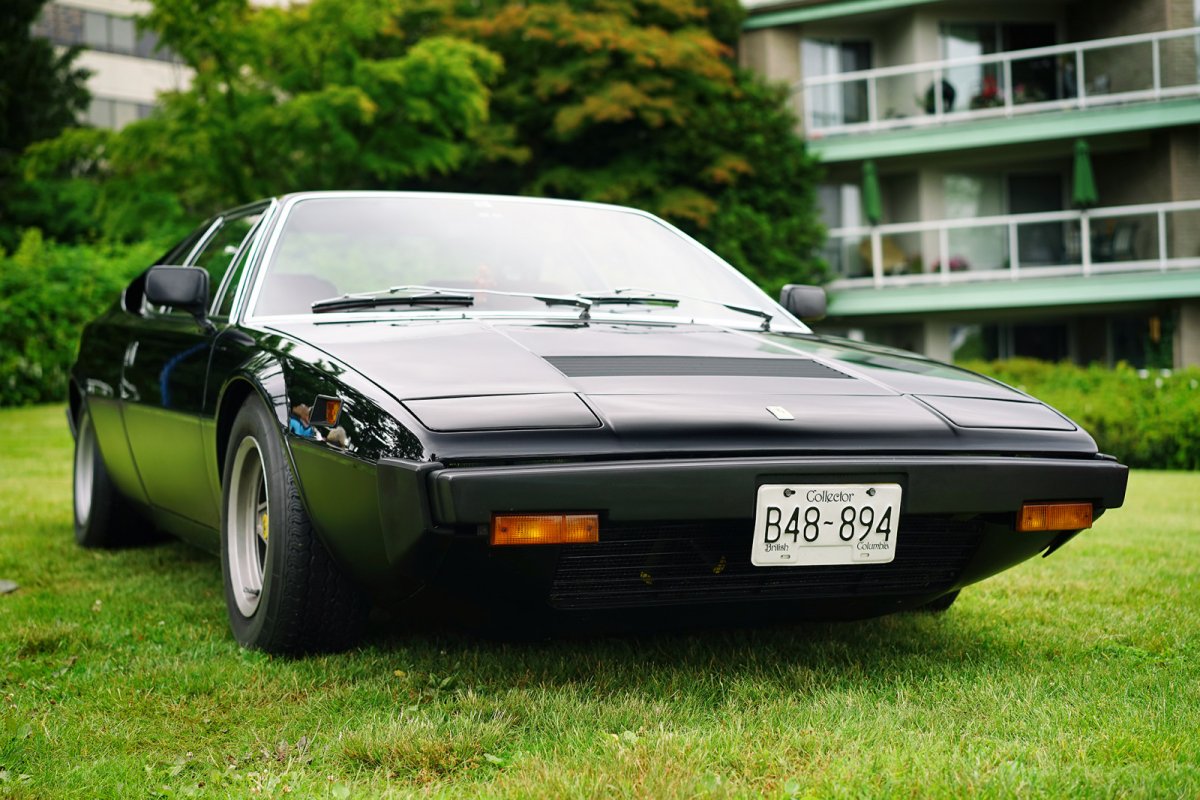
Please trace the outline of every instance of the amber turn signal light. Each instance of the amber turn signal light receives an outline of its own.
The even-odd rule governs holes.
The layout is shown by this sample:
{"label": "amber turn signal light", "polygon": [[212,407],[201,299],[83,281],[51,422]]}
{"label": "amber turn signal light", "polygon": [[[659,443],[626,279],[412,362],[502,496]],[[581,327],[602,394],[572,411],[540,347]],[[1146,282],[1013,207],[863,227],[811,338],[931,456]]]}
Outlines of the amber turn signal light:
{"label": "amber turn signal light", "polygon": [[546,544],[589,543],[599,542],[598,514],[517,514],[513,515],[495,515],[492,522],[491,545],[523,545]]}
{"label": "amber turn signal light", "polygon": [[341,404],[341,400],[331,399],[326,402],[324,409],[324,423],[331,426],[335,425],[340,414]]}
{"label": "amber turn signal light", "polygon": [[1093,521],[1093,509],[1091,503],[1083,502],[1081,503],[1029,503],[1024,505],[1019,516],[1017,530],[1024,532],[1090,529]]}

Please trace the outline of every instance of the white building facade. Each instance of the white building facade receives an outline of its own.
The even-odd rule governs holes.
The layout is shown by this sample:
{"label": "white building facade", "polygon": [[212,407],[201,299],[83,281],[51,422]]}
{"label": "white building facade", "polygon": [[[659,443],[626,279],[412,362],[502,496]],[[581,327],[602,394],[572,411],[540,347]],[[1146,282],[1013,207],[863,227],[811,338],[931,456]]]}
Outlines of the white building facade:
{"label": "white building facade", "polygon": [[151,4],[145,0],[51,0],[33,27],[33,32],[62,47],[81,46],[84,50],[76,61],[77,66],[87,69],[91,74],[87,85],[93,100],[85,118],[92,124],[101,127],[118,128],[148,114],[155,104],[158,93],[185,87],[190,79],[190,70],[183,66],[173,54],[159,47],[157,38],[152,32],[138,32],[135,17],[148,11]]}

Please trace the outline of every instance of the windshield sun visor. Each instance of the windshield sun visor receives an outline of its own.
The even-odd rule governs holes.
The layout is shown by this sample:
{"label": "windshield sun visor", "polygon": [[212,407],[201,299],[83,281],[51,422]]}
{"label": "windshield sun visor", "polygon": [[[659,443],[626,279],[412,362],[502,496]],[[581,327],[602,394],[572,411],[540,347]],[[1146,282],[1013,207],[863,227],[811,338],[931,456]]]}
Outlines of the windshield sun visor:
{"label": "windshield sun visor", "polygon": [[560,429],[567,428],[601,428],[601,422],[586,404],[574,393],[547,394],[498,395],[407,400],[403,404],[429,431],[444,432]]}

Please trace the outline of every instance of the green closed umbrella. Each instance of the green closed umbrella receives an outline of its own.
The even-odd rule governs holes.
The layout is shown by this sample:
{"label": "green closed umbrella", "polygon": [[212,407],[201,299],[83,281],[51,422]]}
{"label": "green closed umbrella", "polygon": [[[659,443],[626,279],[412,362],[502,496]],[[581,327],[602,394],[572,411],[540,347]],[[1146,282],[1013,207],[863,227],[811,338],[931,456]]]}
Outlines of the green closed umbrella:
{"label": "green closed umbrella", "polygon": [[1096,206],[1099,201],[1091,159],[1089,146],[1086,140],[1078,139],[1075,145],[1075,153],[1072,202],[1078,208],[1088,208]]}
{"label": "green closed umbrella", "polygon": [[883,218],[882,194],[875,161],[869,160],[864,162],[863,169],[862,201],[864,215],[873,226],[879,224]]}

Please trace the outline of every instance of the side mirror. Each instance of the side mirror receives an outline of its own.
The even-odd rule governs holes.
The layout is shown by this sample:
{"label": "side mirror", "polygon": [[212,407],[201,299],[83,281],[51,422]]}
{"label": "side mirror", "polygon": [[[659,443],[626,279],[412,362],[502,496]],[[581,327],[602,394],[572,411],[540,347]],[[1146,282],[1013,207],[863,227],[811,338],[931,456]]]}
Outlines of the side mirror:
{"label": "side mirror", "polygon": [[147,275],[145,286],[145,298],[150,304],[166,306],[191,313],[199,320],[205,320],[209,301],[210,286],[208,273],[203,269],[196,267],[189,267],[161,265],[152,267]]}
{"label": "side mirror", "polygon": [[781,291],[780,304],[794,316],[803,321],[818,321],[825,318],[827,309],[827,300],[825,291],[822,287],[806,285],[790,284],[783,287]]}

